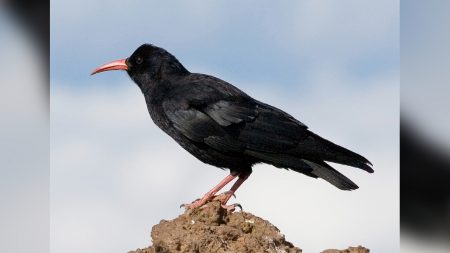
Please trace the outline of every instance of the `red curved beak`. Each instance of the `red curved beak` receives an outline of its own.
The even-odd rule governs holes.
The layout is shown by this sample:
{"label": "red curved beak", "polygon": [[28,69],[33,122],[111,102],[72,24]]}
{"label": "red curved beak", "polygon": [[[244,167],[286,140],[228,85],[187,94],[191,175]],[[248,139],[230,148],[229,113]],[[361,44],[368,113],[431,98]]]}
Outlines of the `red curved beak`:
{"label": "red curved beak", "polygon": [[122,60],[117,60],[103,65],[95,69],[91,74],[92,75],[102,72],[106,71],[115,70],[128,70],[128,66],[126,64],[126,59],[120,59]]}

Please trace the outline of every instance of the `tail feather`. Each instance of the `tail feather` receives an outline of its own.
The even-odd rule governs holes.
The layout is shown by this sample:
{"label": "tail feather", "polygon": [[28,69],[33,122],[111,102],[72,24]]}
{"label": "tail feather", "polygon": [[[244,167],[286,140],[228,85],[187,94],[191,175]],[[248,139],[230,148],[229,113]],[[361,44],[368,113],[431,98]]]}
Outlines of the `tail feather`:
{"label": "tail feather", "polygon": [[319,177],[327,181],[338,188],[342,190],[351,190],[358,189],[358,186],[349,179],[343,175],[326,163],[322,161],[312,161],[304,159],[297,158],[290,155],[282,154],[278,154],[259,152],[248,150],[246,152],[247,154],[260,159],[264,162],[268,163],[280,168],[292,169],[293,170],[314,178],[318,178]]}
{"label": "tail feather", "polygon": [[309,160],[323,160],[342,164],[362,169],[370,173],[374,172],[372,165],[366,158],[356,153],[331,142],[311,132],[309,136],[297,146],[294,150],[295,154],[305,158]]}
{"label": "tail feather", "polygon": [[303,160],[306,164],[307,164],[313,169],[312,174],[316,175],[332,184],[338,188],[342,190],[354,190],[359,188],[356,184],[339,172],[329,165],[324,162],[322,162]]}

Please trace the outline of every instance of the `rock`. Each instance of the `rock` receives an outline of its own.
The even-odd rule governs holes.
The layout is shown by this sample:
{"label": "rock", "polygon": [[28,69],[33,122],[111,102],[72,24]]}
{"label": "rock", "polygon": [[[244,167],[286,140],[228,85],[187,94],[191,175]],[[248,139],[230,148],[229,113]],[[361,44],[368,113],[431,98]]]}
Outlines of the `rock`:
{"label": "rock", "polygon": [[[185,211],[185,213],[170,221],[163,220],[152,228],[151,234],[151,238],[153,245],[147,248],[131,251],[128,253],[205,253],[209,252],[226,253],[257,253],[261,252],[270,253],[301,253],[302,250],[286,240],[283,234],[273,225],[269,222],[265,220],[246,212],[237,212],[231,213],[221,207],[219,202],[213,201],[200,208]],[[368,251],[358,251],[361,247],[341,251],[337,250],[327,250],[323,253],[331,253],[340,252],[351,253],[370,252]]]}
{"label": "rock", "polygon": [[349,247],[349,248],[344,250],[330,249],[320,252],[322,253],[367,253],[371,252],[367,248],[360,246],[356,247]]}
{"label": "rock", "polygon": [[128,252],[131,253],[169,253],[173,252],[188,253],[194,252],[198,253],[207,252],[215,252],[219,253],[232,252],[241,252],[245,253],[249,252],[288,253],[300,253],[301,249],[293,246],[290,242],[286,241],[284,235],[274,226],[267,221],[246,212],[237,212],[231,213],[221,207],[219,202],[211,202],[203,207],[187,211],[173,220],[169,221],[163,220],[152,228],[151,236],[153,245],[148,248]]}

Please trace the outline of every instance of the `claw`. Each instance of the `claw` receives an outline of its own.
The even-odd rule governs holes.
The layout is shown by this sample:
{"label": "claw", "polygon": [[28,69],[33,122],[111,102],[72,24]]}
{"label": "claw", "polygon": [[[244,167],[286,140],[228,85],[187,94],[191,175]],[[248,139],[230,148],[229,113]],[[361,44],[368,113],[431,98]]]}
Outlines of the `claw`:
{"label": "claw", "polygon": [[212,197],[209,197],[205,198],[205,197],[200,199],[200,198],[193,201],[189,204],[183,204],[179,207],[182,208],[183,206],[186,210],[188,209],[192,209],[204,206],[207,202],[211,201]]}
{"label": "claw", "polygon": [[221,207],[225,209],[229,212],[234,212],[237,206],[240,210],[241,211],[243,210],[241,205],[237,203],[234,204],[228,205],[222,204]]}
{"label": "claw", "polygon": [[200,198],[197,198],[197,199],[193,201],[189,204],[182,204],[181,203],[180,208],[187,208],[185,209],[189,208],[190,205],[200,200]]}

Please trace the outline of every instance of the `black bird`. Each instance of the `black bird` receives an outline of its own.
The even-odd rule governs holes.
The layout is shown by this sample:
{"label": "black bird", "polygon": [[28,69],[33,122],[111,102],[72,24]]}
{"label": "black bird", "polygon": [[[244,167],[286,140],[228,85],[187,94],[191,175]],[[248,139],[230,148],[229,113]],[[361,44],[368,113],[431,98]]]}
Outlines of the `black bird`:
{"label": "black bird", "polygon": [[203,74],[189,72],[174,56],[162,48],[149,44],[143,44],[128,58],[112,62],[95,69],[92,74],[112,70],[126,70],[130,77],[139,87],[144,95],[149,113],[154,123],[195,157],[205,163],[221,168],[230,170],[230,174],[200,199],[186,206],[188,208],[199,207],[215,197],[217,192],[238,176],[238,179],[230,190],[221,195],[219,199],[224,207],[235,208],[224,205],[252,172],[252,165],[259,163],[267,163],[279,168],[290,169],[314,178],[322,178],[342,190],[353,190],[359,188],[356,184],[325,162],[332,162],[352,166],[373,173],[371,163],[364,157],[329,141],[308,130],[307,126],[281,110],[256,100],[234,86],[218,78]]}

